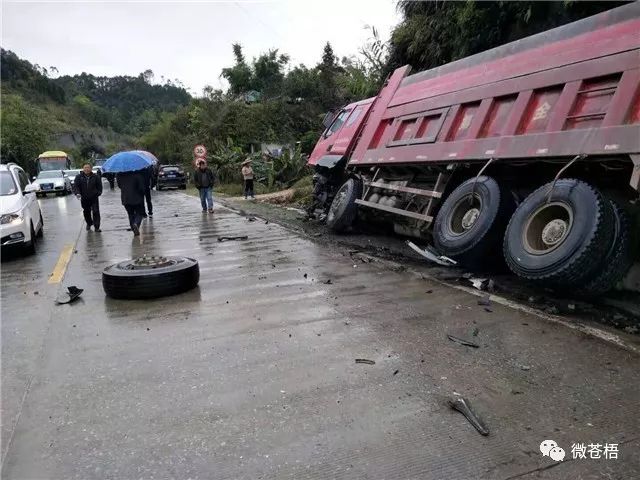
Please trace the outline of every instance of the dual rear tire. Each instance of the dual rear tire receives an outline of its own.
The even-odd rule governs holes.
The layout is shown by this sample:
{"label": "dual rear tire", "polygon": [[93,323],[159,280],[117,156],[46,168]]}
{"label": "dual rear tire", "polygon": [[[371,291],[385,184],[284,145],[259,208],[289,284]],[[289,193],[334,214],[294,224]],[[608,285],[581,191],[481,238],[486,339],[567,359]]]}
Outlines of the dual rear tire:
{"label": "dual rear tire", "polygon": [[559,179],[552,188],[550,183],[537,189],[515,208],[514,199],[490,177],[479,177],[474,187],[475,178],[465,182],[453,191],[443,204],[436,218],[433,231],[434,243],[439,251],[470,268],[495,268],[504,260],[511,271],[524,279],[587,296],[600,294],[614,287],[622,278],[631,265],[630,221],[625,211],[589,184],[576,179]]}

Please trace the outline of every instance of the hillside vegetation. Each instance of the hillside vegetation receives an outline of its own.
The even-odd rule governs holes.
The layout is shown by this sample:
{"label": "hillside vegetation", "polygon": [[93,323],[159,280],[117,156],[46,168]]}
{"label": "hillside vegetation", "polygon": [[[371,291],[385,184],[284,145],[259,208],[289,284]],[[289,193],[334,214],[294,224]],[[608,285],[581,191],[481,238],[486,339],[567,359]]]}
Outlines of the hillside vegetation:
{"label": "hillside vegetation", "polygon": [[17,57],[14,53],[2,49],[2,160],[26,164],[44,149],[61,149],[69,151],[80,161],[97,154],[107,156],[123,148],[136,147],[152,151],[164,163],[191,164],[193,145],[203,143],[209,151],[209,158],[226,183],[240,182],[239,163],[263,144],[268,143],[291,146],[287,154],[277,158],[252,154],[259,181],[268,189],[287,187],[306,174],[304,155],[310,153],[322,129],[321,121],[324,114],[349,102],[375,95],[390,72],[400,65],[411,64],[414,72],[433,67],[620,5],[625,2],[509,2],[441,1],[419,2],[400,0],[397,5],[404,18],[393,30],[389,42],[382,42],[374,28],[369,28],[370,38],[364,45],[354,48],[354,56],[338,58],[328,42],[315,65],[292,65],[286,52],[274,49],[247,60],[240,44],[232,44],[235,61],[220,72],[229,85],[225,92],[207,86],[199,97],[193,99],[177,80],[154,84],[152,71],[148,70],[138,76],[97,77],[87,73],[51,78],[50,72]]}

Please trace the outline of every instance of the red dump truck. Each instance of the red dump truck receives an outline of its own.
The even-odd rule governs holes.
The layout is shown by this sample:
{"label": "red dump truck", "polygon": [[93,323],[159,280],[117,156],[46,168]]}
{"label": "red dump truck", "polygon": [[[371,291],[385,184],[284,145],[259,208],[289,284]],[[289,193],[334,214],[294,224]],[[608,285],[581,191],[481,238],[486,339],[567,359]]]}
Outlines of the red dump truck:
{"label": "red dump truck", "polygon": [[527,279],[595,295],[613,287],[629,269],[635,256],[632,223],[638,216],[640,180],[640,4],[634,3],[429,70],[410,75],[408,65],[393,72],[377,96],[345,106],[325,123],[326,128],[308,161],[316,169],[313,212],[324,217],[330,229],[345,231],[355,222],[389,222],[400,235],[432,240],[436,251],[470,268],[490,268],[505,262],[514,273]]}

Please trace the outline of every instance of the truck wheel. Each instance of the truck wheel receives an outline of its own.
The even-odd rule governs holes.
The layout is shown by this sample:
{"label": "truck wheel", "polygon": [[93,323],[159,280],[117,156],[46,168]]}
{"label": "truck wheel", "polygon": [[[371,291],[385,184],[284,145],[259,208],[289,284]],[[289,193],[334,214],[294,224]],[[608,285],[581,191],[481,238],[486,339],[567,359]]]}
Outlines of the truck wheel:
{"label": "truck wheel", "polygon": [[614,215],[614,235],[609,250],[605,256],[599,270],[595,273],[595,277],[586,283],[579,293],[582,296],[593,296],[602,294],[616,286],[620,282],[631,267],[633,263],[631,237],[631,222],[628,214],[615,201],[610,201],[611,203]]}
{"label": "truck wheel", "polygon": [[[495,179],[487,176],[482,176],[477,179],[472,178],[459,185],[446,199],[437,214],[433,229],[434,244],[439,252],[455,259],[460,263],[470,268],[496,267],[496,256],[509,217],[515,208],[513,197],[501,188]],[[498,263],[502,264],[501,258]]]}
{"label": "truck wheel", "polygon": [[327,224],[334,232],[343,232],[351,226],[355,220],[357,215],[357,206],[355,202],[361,193],[361,181],[351,178],[346,181],[340,188],[334,197],[327,216]]}
{"label": "truck wheel", "polygon": [[505,234],[503,249],[506,262],[512,271],[519,276],[527,279],[546,282],[562,288],[574,288],[584,286],[589,279],[593,278],[609,248],[614,234],[614,217],[611,204],[591,185],[576,179],[561,179],[556,182],[549,202],[548,194],[551,183],[546,184],[532,193],[519,205],[510,221]]}
{"label": "truck wheel", "polygon": [[196,260],[184,257],[150,257],[144,256],[136,259],[122,262],[105,268],[102,275],[103,288],[108,297],[119,299],[146,299],[178,294],[195,288],[199,281],[199,266]]}

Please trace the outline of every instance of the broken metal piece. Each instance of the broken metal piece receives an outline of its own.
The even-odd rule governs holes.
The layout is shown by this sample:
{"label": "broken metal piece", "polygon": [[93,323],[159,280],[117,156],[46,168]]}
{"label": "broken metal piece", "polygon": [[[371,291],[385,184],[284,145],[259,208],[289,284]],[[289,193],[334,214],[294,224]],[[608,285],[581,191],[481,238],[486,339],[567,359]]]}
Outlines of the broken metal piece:
{"label": "broken metal piece", "polygon": [[367,359],[359,358],[358,358],[354,360],[356,364],[360,364],[375,365],[375,361]]}
{"label": "broken metal piece", "polygon": [[458,411],[464,415],[467,419],[481,435],[485,436],[489,435],[489,431],[482,420],[480,418],[473,410],[469,402],[463,397],[457,397],[457,398],[448,400],[448,405],[453,409]]}
{"label": "broken metal piece", "polygon": [[447,334],[447,338],[452,341],[459,344],[464,346],[468,346],[473,348],[477,348],[481,347],[477,344],[464,339],[459,338],[449,334]]}
{"label": "broken metal piece", "polygon": [[218,242],[230,241],[237,240],[247,240],[248,238],[249,237],[245,235],[243,236],[222,236],[217,238]]}
{"label": "broken metal piece", "polygon": [[407,239],[406,243],[410,248],[428,260],[443,266],[449,266],[456,265],[457,262],[445,256],[440,255],[440,257],[427,248],[422,249]]}

